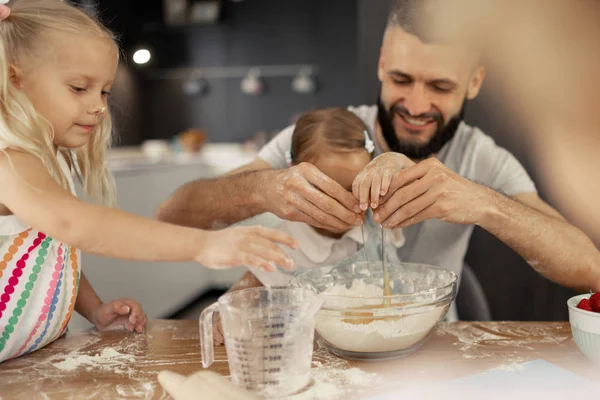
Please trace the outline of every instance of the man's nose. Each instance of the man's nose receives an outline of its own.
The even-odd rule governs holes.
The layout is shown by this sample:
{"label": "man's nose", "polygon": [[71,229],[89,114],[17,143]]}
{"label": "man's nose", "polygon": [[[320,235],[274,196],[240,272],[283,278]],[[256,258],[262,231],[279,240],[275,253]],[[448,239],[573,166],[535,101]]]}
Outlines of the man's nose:
{"label": "man's nose", "polygon": [[417,84],[412,86],[410,91],[406,96],[403,103],[404,108],[409,111],[410,115],[415,117],[425,113],[429,112],[431,108],[431,104],[425,91],[423,85]]}

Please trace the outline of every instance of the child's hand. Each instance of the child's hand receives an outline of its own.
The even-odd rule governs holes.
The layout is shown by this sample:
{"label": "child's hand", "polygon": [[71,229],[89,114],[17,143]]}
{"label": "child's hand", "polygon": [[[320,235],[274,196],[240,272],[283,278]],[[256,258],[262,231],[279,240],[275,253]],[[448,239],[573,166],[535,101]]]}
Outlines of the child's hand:
{"label": "child's hand", "polygon": [[128,299],[121,299],[103,304],[96,309],[92,315],[92,321],[96,328],[101,331],[106,330],[112,330],[125,329],[130,332],[135,331],[139,333],[144,332],[145,326],[147,321],[147,317],[141,306],[138,302]]}
{"label": "child's hand", "polygon": [[416,164],[403,154],[391,152],[387,152],[378,156],[369,163],[356,177],[352,186],[352,191],[355,197],[359,202],[361,209],[364,211],[370,207],[374,209],[378,207],[380,203],[380,198],[386,196],[390,187],[394,174],[402,170]]}
{"label": "child's hand", "polygon": [[196,261],[207,267],[218,269],[223,268],[241,266],[255,267],[271,272],[275,270],[277,265],[292,271],[296,265],[276,243],[282,244],[292,248],[297,248],[298,244],[293,238],[280,231],[258,226],[252,227],[237,227],[216,231],[206,232],[200,253],[196,257]]}

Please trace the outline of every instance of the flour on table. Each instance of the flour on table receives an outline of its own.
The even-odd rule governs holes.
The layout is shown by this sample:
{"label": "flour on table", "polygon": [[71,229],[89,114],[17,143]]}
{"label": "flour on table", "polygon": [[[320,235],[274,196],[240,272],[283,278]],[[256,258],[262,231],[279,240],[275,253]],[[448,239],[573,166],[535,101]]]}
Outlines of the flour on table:
{"label": "flour on table", "polygon": [[116,393],[122,398],[132,398],[148,400],[161,400],[171,398],[168,394],[161,390],[158,382],[136,382],[138,383],[121,384],[116,386]]}
{"label": "flour on table", "polygon": [[511,371],[518,371],[523,370],[525,369],[524,360],[523,362],[515,361],[515,362],[507,364],[502,365],[498,367],[494,368],[494,370]]}
{"label": "flour on table", "polygon": [[96,367],[104,369],[110,369],[116,371],[134,361],[134,357],[126,354],[120,353],[113,348],[104,348],[100,354],[92,356],[85,354],[71,353],[64,361],[52,364],[54,367],[63,371],[69,371],[74,370],[82,366],[87,370]]}
{"label": "flour on table", "polygon": [[311,377],[314,383],[308,390],[304,392],[289,398],[289,400],[340,400],[344,399],[346,394],[351,393],[360,393],[370,389],[383,381],[377,374],[365,372],[358,368],[346,368],[337,364],[329,366],[325,365],[318,361],[313,361],[313,367],[311,370]]}
{"label": "flour on table", "polygon": [[358,368],[350,368],[349,361],[339,358],[332,354],[325,348],[318,344],[319,347],[314,350],[311,373],[312,385],[306,390],[299,394],[289,397],[288,400],[342,400],[346,398],[348,393],[359,393],[369,390],[378,385],[382,382],[382,378],[376,374],[365,372]]}
{"label": "flour on table", "polygon": [[312,390],[313,398],[320,399],[331,399],[333,400],[341,398],[344,393],[344,391],[334,384],[325,382],[316,382]]}
{"label": "flour on table", "polygon": [[549,325],[529,324],[524,323],[517,326],[511,323],[501,322],[467,323],[458,322],[449,324],[442,324],[437,331],[437,335],[442,336],[448,335],[453,336],[458,340],[455,344],[458,348],[461,358],[469,360],[492,359],[503,363],[493,369],[508,371],[517,371],[524,368],[523,364],[531,360],[533,351],[540,344],[552,346],[561,346],[571,341],[570,330],[566,329],[560,324]]}
{"label": "flour on table", "polygon": [[513,328],[512,325],[501,322],[492,322],[494,323],[476,324],[471,324],[457,323],[444,325],[442,329],[437,333],[441,335],[449,334],[455,336],[461,344],[461,350],[479,349],[488,345],[533,350],[532,345],[545,344],[559,344],[570,339],[569,335],[561,332],[555,332],[552,327],[540,327],[534,326]]}

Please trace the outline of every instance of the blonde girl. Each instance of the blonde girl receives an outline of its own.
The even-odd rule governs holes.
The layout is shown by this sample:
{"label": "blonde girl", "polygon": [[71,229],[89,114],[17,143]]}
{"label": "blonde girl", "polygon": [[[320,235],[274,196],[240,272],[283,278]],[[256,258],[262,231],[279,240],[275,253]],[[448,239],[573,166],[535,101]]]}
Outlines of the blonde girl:
{"label": "blonde girl", "polygon": [[[3,0],[0,8],[0,362],[38,349],[52,342],[64,333],[74,309],[100,329],[119,325],[131,330],[143,331],[146,317],[138,303],[126,299],[104,304],[97,296],[81,271],[79,250],[106,256],[136,260],[171,261],[195,261],[205,266],[219,268],[243,265],[274,271],[276,263],[285,268],[293,268],[293,263],[275,243],[295,247],[295,240],[280,232],[258,227],[236,228],[210,232],[148,220],[107,207],[114,204],[114,185],[107,166],[107,156],[112,128],[107,102],[118,65],[118,49],[113,35],[95,19],[68,2],[57,0]],[[79,179],[86,195],[95,205],[76,199],[72,179],[73,173]]]}

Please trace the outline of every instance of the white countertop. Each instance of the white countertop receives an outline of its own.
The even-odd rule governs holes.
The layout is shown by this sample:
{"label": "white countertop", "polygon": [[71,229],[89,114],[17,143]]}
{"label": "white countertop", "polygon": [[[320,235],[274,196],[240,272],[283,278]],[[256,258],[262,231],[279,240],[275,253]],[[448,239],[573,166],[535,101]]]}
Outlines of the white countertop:
{"label": "white countertop", "polygon": [[114,173],[126,171],[139,171],[151,169],[168,168],[176,167],[184,165],[193,165],[204,166],[213,169],[217,175],[224,173],[253,161],[257,157],[257,152],[246,150],[243,145],[236,143],[206,143],[198,154],[186,154],[171,152],[165,153],[163,157],[159,160],[154,160],[147,157],[140,146],[123,147],[113,148],[110,153],[109,158],[109,166]]}

